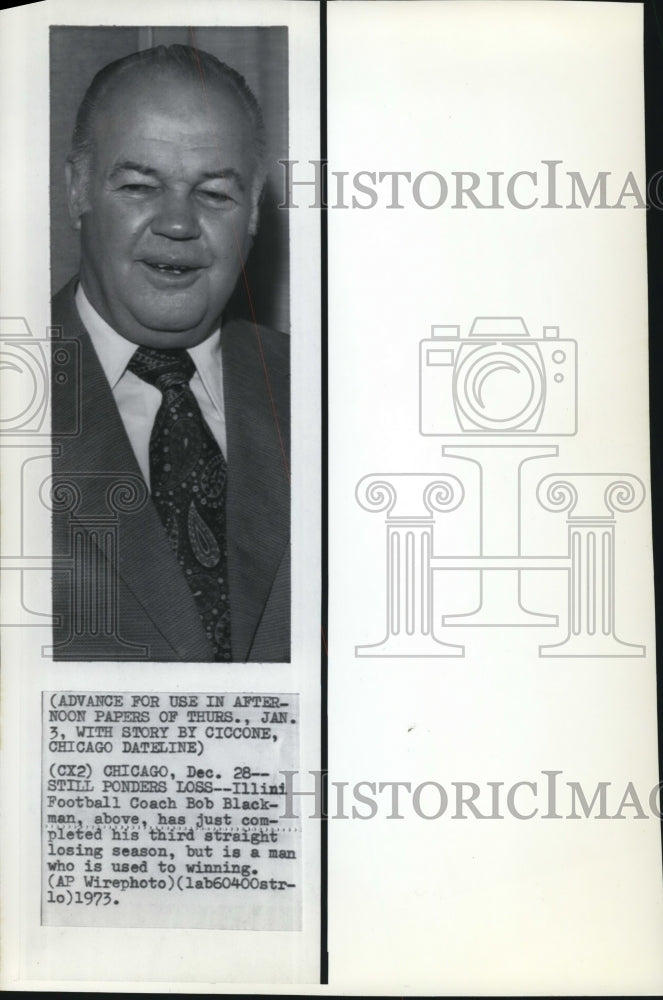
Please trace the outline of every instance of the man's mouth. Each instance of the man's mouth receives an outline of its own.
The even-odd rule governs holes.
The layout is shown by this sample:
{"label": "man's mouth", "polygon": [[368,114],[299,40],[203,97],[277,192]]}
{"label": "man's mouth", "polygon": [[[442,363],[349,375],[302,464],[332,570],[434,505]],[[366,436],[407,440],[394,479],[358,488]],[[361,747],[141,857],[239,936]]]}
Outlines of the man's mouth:
{"label": "man's mouth", "polygon": [[200,268],[184,264],[173,264],[148,261],[147,260],[142,262],[144,263],[153,270],[166,274],[181,275],[198,270]]}
{"label": "man's mouth", "polygon": [[182,292],[191,288],[200,280],[206,269],[206,264],[195,262],[179,260],[170,260],[143,258],[138,262],[145,269],[143,273],[151,286],[164,292]]}

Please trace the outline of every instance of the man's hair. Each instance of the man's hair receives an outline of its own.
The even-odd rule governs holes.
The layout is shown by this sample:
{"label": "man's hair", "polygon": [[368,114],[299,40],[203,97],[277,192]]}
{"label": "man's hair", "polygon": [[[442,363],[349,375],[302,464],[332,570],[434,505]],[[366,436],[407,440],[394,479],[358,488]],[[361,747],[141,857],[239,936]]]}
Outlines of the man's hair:
{"label": "man's hair", "polygon": [[106,65],[94,77],[85,94],[79,107],[73,133],[69,161],[84,169],[89,165],[94,149],[94,127],[97,115],[106,98],[126,79],[157,79],[162,76],[196,84],[204,91],[214,85],[221,85],[238,99],[252,130],[258,192],[265,179],[265,129],[261,109],[254,95],[241,74],[209,53],[186,45],[174,44],[169,46],[160,46],[136,52]]}

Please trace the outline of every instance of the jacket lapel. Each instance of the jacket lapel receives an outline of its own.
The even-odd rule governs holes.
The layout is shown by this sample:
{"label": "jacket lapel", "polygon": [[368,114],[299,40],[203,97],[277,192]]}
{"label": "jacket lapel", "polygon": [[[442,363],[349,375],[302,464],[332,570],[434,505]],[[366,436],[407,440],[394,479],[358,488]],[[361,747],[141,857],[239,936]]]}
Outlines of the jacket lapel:
{"label": "jacket lapel", "polygon": [[[63,326],[63,337],[79,339],[81,353],[80,433],[69,439],[58,439],[62,454],[54,459],[54,472],[66,476],[72,472],[84,478],[84,497],[81,513],[87,516],[109,517],[108,488],[114,482],[119,484],[131,477],[144,482],[111,391],[88,335],[81,322],[73,300],[73,283],[61,294],[60,309],[54,309],[53,323]],[[150,500],[135,512],[117,512],[119,557],[116,570],[145,614],[152,622],[175,658],[186,661],[212,660],[213,656],[198,615],[193,597],[167,541],[163,526]],[[64,394],[54,405],[73,405],[72,394],[65,401]]]}
{"label": "jacket lapel", "polygon": [[228,526],[228,566],[230,590],[233,660],[247,659],[278,568],[288,544],[290,529],[288,450],[288,389],[287,366],[265,358],[260,341],[260,329],[241,320],[223,326],[222,337],[224,396],[228,449],[228,484],[226,517]]}

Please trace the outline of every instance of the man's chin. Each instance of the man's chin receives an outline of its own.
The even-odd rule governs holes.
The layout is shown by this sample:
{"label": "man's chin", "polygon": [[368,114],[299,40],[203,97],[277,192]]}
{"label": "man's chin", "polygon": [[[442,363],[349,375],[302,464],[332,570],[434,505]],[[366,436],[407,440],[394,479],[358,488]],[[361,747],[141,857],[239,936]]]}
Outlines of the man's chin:
{"label": "man's chin", "polygon": [[218,322],[204,316],[180,316],[171,314],[167,315],[163,314],[153,314],[135,317],[131,323],[124,324],[122,329],[118,330],[125,338],[138,345],[155,347],[161,349],[187,348],[195,346],[205,340],[218,327]]}
{"label": "man's chin", "polygon": [[148,346],[163,350],[181,348],[191,348],[202,342],[211,335],[218,324],[199,328],[180,330],[154,330],[146,329],[134,331],[128,339],[140,346]]}

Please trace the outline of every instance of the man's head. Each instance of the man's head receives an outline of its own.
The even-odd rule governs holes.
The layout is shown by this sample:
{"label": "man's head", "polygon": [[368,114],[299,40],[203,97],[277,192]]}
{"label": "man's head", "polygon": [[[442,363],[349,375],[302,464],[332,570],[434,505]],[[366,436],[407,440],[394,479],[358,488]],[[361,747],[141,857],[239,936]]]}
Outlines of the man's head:
{"label": "man's head", "polygon": [[92,305],[115,330],[134,343],[164,348],[194,346],[211,334],[232,292],[257,228],[259,199],[264,180],[264,130],[259,106],[241,76],[208,54],[180,45],[147,50],[110,64],[96,75],[79,109],[67,171],[69,208],[73,224],[81,231],[81,283]]}

